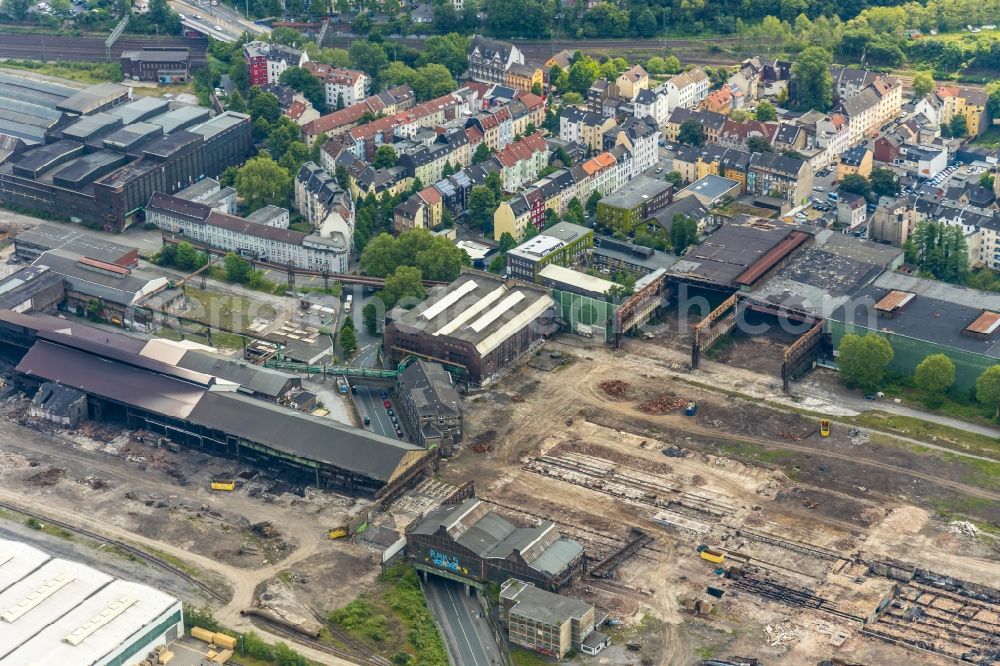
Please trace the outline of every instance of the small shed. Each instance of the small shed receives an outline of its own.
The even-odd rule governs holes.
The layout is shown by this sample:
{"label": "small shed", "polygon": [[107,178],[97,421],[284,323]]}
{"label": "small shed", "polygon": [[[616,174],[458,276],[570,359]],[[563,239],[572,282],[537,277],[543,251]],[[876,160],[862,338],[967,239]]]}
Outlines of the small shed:
{"label": "small shed", "polygon": [[73,428],[87,415],[87,398],[86,394],[75,389],[51,382],[46,382],[41,385],[33,398],[29,408],[30,416]]}

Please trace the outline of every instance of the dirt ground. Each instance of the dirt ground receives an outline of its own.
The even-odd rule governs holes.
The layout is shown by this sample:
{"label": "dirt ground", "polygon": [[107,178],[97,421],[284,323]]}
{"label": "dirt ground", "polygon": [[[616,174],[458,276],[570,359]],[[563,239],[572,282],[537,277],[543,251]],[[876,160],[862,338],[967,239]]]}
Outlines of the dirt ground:
{"label": "dirt ground", "polygon": [[[769,601],[714,573],[715,566],[698,556],[699,543],[721,549],[746,571],[807,590],[843,615],[865,618],[894,587],[888,579],[868,574],[864,561],[888,556],[989,586],[1000,579],[1000,546],[990,534],[934,518],[939,507],[961,505],[978,521],[1000,523],[997,493],[968,483],[969,469],[963,462],[898,443],[872,441],[869,432],[839,428],[822,438],[813,419],[692,386],[676,365],[634,354],[572,343],[548,343],[541,357],[558,350],[565,361],[556,367],[535,362],[522,365],[486,393],[469,399],[466,414],[467,451],[441,468],[441,479],[454,483],[474,478],[479,495],[507,517],[527,524],[549,519],[586,547],[591,568],[630,539],[634,527],[656,539],[621,566],[611,580],[580,580],[569,593],[591,600],[618,622],[611,634],[641,649],[620,652],[636,663],[655,654],[655,664],[683,664],[709,656],[751,655],[769,664],[807,664],[834,657],[865,664],[912,663],[917,653],[859,633],[861,622],[820,610]],[[649,614],[661,624],[652,637],[643,619]],[[943,657],[920,655],[920,663],[948,663]],[[687,401],[698,403],[695,417],[683,415]],[[708,587],[722,591],[721,599],[708,594]]]}

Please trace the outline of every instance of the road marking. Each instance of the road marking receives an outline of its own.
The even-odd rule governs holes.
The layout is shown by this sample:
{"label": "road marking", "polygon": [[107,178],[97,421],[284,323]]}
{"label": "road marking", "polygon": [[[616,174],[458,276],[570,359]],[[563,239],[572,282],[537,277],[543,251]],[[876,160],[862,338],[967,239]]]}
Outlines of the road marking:
{"label": "road marking", "polygon": [[[460,617],[460,613],[467,612],[464,607],[461,612],[457,605],[456,605],[450,585],[446,584],[444,586],[455,613],[455,617],[461,631],[476,665],[477,666],[480,662],[475,650],[473,648],[470,640]],[[477,641],[480,645],[481,648],[482,646],[481,642]]]}

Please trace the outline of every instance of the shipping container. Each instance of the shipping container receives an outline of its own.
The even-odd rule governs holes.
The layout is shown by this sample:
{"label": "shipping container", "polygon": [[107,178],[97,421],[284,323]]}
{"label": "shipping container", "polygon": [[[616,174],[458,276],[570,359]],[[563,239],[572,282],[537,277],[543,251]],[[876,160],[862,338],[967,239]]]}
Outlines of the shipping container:
{"label": "shipping container", "polygon": [[219,632],[214,635],[214,643],[217,645],[227,649],[231,649],[235,648],[237,640],[233,637]]}
{"label": "shipping container", "polygon": [[211,490],[229,491],[233,491],[235,488],[235,481],[218,481],[211,481]]}
{"label": "shipping container", "polygon": [[700,552],[701,558],[711,562],[719,564],[723,563],[725,557],[723,553],[710,549],[705,549]]}

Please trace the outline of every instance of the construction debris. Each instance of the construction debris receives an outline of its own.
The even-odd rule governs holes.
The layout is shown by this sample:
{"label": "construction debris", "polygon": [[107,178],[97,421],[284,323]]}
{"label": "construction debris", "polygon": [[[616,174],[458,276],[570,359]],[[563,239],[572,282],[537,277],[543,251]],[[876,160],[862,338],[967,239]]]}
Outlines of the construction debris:
{"label": "construction debris", "polygon": [[870,437],[868,433],[856,428],[852,428],[848,430],[848,437],[852,444],[856,446],[864,445],[870,442]]}
{"label": "construction debris", "polygon": [[65,470],[58,468],[49,468],[49,469],[35,474],[28,479],[29,482],[35,485],[44,487],[53,486],[59,483],[65,476]]}
{"label": "construction debris", "polygon": [[799,636],[798,630],[789,620],[785,619],[773,626],[769,625],[765,626],[764,630],[767,636],[770,647],[780,647],[798,640]]}
{"label": "construction debris", "polygon": [[478,434],[472,438],[469,444],[469,448],[478,453],[487,453],[493,450],[493,443],[497,434],[496,430],[491,429]]}
{"label": "construction debris", "polygon": [[688,455],[688,451],[675,445],[671,445],[662,449],[661,453],[667,457],[680,458],[684,457]]}
{"label": "construction debris", "polygon": [[629,392],[630,386],[628,383],[620,380],[609,380],[599,383],[599,388],[607,394],[616,398],[625,398]]}
{"label": "construction debris", "polygon": [[971,537],[976,537],[979,533],[979,529],[973,524],[967,521],[954,521],[949,524],[949,531]]}
{"label": "construction debris", "polygon": [[662,393],[640,404],[639,409],[644,412],[655,415],[660,415],[683,408],[687,405],[687,400],[668,393]]}

